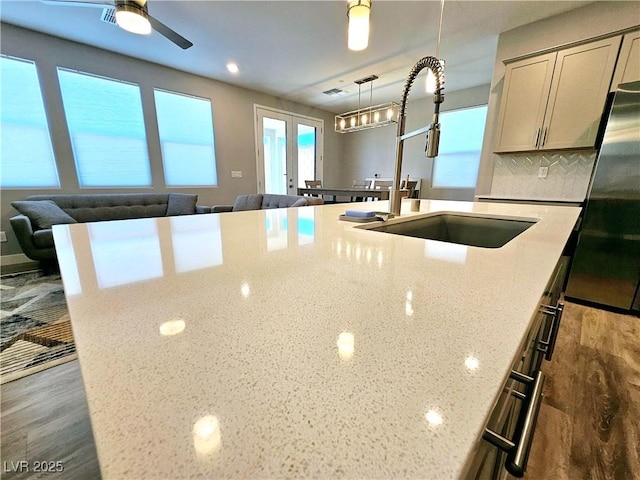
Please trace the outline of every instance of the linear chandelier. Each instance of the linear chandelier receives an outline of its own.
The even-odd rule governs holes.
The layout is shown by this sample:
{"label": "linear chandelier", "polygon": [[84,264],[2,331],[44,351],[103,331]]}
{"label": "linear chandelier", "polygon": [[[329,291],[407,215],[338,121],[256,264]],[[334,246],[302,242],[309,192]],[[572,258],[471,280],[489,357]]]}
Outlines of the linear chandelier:
{"label": "linear chandelier", "polygon": [[[378,78],[375,74],[356,81],[354,83],[358,84],[358,109],[354,110],[335,116],[335,131],[339,133],[348,133],[373,128],[385,126],[397,123],[399,104],[394,102],[389,102],[372,106],[372,95],[373,81]],[[361,108],[361,86],[366,83],[370,83],[370,99],[368,107]]]}

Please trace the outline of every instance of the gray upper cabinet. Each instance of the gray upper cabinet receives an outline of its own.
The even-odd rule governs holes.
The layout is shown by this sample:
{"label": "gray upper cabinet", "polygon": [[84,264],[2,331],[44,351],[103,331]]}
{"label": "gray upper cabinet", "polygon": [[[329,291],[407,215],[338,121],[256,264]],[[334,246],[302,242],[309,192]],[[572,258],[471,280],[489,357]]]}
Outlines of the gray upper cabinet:
{"label": "gray upper cabinet", "polygon": [[498,139],[496,147],[496,152],[525,151],[535,149],[539,139],[546,109],[556,58],[556,53],[548,54],[515,62],[507,65],[499,118],[499,124]]}
{"label": "gray upper cabinet", "polygon": [[618,36],[508,63],[507,62],[494,152],[509,152],[593,147],[609,89],[622,37]]}
{"label": "gray upper cabinet", "polygon": [[615,91],[619,84],[636,81],[640,81],[640,30],[624,35],[619,57],[614,74],[611,86],[611,91]]}

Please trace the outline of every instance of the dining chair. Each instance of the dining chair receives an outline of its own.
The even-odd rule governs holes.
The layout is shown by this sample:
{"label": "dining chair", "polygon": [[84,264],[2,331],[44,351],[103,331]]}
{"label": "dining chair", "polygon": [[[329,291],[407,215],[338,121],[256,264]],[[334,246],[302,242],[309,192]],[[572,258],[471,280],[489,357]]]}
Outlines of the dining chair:
{"label": "dining chair", "polygon": [[401,189],[403,189],[407,190],[407,198],[413,198],[418,181],[411,181],[403,180],[401,187]]}
{"label": "dining chair", "polygon": [[[366,180],[354,180],[352,184],[352,188],[357,189],[368,189],[370,186],[370,182]],[[363,201],[368,199],[364,197],[363,197],[351,197],[351,202],[358,201]]]}
{"label": "dining chair", "polygon": [[371,188],[378,189],[391,189],[393,182],[392,180],[374,180]]}
{"label": "dining chair", "polygon": [[[322,188],[322,184],[321,180],[305,180],[305,184],[306,188]],[[310,196],[314,196],[322,198],[324,196],[321,194],[309,194]]]}

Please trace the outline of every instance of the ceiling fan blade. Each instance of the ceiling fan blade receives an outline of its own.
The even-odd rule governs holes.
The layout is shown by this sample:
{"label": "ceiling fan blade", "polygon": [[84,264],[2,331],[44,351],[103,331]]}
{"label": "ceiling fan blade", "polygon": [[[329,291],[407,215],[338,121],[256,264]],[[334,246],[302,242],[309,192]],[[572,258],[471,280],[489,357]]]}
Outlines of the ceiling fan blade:
{"label": "ceiling fan blade", "polygon": [[188,40],[150,15],[148,15],[149,20],[153,29],[183,49],[187,49],[194,45]]}
{"label": "ceiling fan blade", "polygon": [[40,0],[42,3],[50,5],[59,6],[91,7],[105,8],[105,6],[112,7],[115,5],[112,1],[104,0],[93,1],[83,0]]}

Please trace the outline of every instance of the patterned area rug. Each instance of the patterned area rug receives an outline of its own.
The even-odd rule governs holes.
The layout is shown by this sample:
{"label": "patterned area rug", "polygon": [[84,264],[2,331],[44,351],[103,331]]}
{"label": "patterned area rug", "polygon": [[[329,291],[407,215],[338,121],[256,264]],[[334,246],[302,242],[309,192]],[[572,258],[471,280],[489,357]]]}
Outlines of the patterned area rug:
{"label": "patterned area rug", "polygon": [[0,385],[77,358],[73,336],[63,291],[62,281],[59,274],[45,275],[38,271],[0,276]]}

